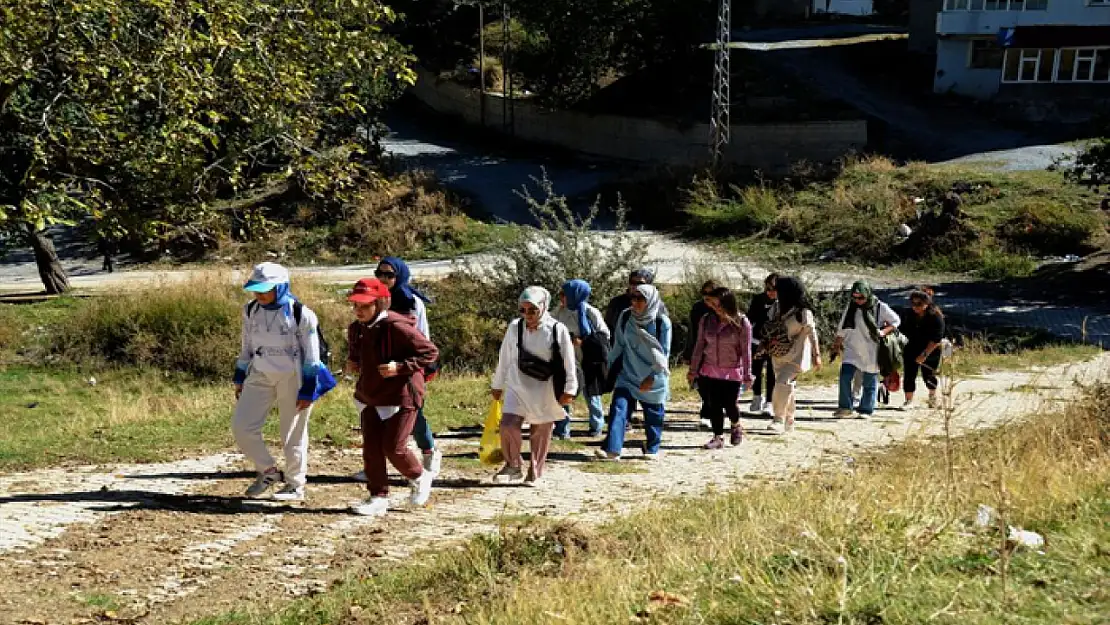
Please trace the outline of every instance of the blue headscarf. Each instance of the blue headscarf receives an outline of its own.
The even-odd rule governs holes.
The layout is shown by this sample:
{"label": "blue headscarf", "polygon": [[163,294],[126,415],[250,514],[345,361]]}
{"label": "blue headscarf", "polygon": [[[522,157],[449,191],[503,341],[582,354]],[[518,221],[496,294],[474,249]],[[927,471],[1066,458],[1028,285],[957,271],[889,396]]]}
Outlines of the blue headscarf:
{"label": "blue headscarf", "polygon": [[585,337],[593,334],[593,328],[589,321],[586,304],[592,292],[590,285],[586,281],[579,279],[567,281],[563,286],[562,289],[566,299],[568,309],[577,312],[580,337]]}
{"label": "blue headscarf", "polygon": [[276,285],[273,291],[275,294],[275,298],[272,304],[261,305],[263,309],[272,310],[279,310],[298,299],[290,292],[290,283],[284,282]]}
{"label": "blue headscarf", "polygon": [[430,299],[409,284],[411,276],[411,270],[405,262],[398,257],[387,256],[382,259],[378,265],[387,264],[393,268],[396,275],[396,281],[391,293],[392,300],[390,310],[401,313],[409,313],[416,307],[416,298],[422,299],[426,303],[430,303]]}

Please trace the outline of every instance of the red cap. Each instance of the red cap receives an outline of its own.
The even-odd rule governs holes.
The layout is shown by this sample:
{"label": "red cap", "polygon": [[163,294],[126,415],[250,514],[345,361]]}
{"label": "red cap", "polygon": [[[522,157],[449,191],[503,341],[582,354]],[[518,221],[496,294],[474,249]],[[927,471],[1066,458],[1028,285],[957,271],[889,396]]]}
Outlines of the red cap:
{"label": "red cap", "polygon": [[377,299],[390,296],[390,291],[381,281],[375,278],[365,278],[356,282],[348,298],[349,302],[366,304],[375,302]]}

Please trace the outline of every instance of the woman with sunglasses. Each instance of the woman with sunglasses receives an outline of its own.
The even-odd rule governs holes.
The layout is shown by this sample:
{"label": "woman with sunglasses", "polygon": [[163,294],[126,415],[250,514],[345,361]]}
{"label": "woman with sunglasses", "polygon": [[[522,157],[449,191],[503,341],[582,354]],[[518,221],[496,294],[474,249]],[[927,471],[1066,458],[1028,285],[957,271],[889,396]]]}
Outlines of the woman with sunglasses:
{"label": "woman with sunglasses", "polygon": [[699,338],[694,350],[688,379],[692,384],[696,378],[703,400],[702,413],[709,416],[714,436],[703,448],[714,451],[723,448],[724,416],[728,416],[731,425],[730,444],[737,447],[743,440],[744,431],[740,423],[739,398],[743,388],[751,383],[751,325],[739,308],[736,295],[726,288],[716,288],[706,300],[713,313],[700,319]]}
{"label": "woman with sunglasses", "polygon": [[[754,356],[752,365],[754,378],[752,387],[753,395],[749,410],[753,414],[765,413],[770,417],[772,410],[773,388],[776,382],[772,360],[766,353],[760,353],[758,349],[763,328],[767,321],[771,310],[777,298],[777,286],[778,274],[772,273],[764,279],[764,291],[753,296],[747,314],[752,325],[753,347],[758,355]],[[766,386],[764,399],[764,382]]]}
{"label": "woman with sunglasses", "polygon": [[[418,331],[426,338],[431,339],[425,303],[431,300],[410,285],[411,271],[407,264],[398,257],[384,257],[373,275],[388,288],[391,296],[390,310],[406,316],[413,320]],[[436,447],[433,434],[421,407],[417,413],[412,435],[422,453],[423,466],[425,470],[438,474],[441,468],[442,454]],[[366,477],[362,471],[355,475],[356,480],[365,481]]]}
{"label": "woman with sunglasses", "polygon": [[[507,463],[494,477],[495,482],[506,483],[523,479],[526,486],[536,486],[543,474],[549,446],[555,424],[564,418],[564,407],[570,405],[578,390],[574,345],[567,327],[557,321],[548,313],[551,297],[547,290],[533,285],[525,290],[518,299],[520,319],[510,323],[500,349],[498,364],[491,384],[493,400],[504,401],[500,429],[502,450]],[[522,469],[522,427],[526,420],[530,426],[530,465],[526,477]],[[538,376],[537,366],[548,369],[547,375]],[[560,381],[563,388],[555,388]]]}
{"label": "woman with sunglasses", "polygon": [[898,328],[902,320],[891,308],[876,297],[870,284],[865,281],[857,281],[851,288],[851,300],[842,318],[833,348],[833,353],[842,353],[843,357],[840,371],[838,408],[834,413],[834,417],[841,418],[853,416],[853,381],[858,371],[862,373],[863,385],[857,413],[862,419],[874,414],[878,392],[880,341]]}
{"label": "woman with sunglasses", "polygon": [[654,460],[659,458],[664,419],[664,405],[669,396],[669,361],[672,330],[672,323],[663,310],[660,294],[654,286],[640,284],[630,296],[631,307],[619,316],[612,332],[616,338],[614,347],[609,356],[610,367],[617,367],[615,384],[610,407],[609,432],[601,448],[596,452],[599,459],[616,460],[621,457],[632,408],[637,401],[643,406],[646,437],[644,459]]}
{"label": "woman with sunglasses", "polygon": [[908,340],[903,352],[904,368],[904,386],[905,400],[902,409],[909,410],[914,408],[913,401],[916,389],[916,379],[919,371],[928,391],[927,407],[936,407],[936,391],[938,387],[937,370],[940,366],[941,350],[945,327],[943,314],[933,300],[927,290],[914,290],[910,296],[911,311],[904,317],[900,330]]}

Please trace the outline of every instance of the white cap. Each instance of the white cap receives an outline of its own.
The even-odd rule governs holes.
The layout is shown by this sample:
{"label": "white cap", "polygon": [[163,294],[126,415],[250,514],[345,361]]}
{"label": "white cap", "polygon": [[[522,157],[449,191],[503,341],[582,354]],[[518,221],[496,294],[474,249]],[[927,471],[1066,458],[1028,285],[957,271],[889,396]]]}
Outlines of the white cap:
{"label": "white cap", "polygon": [[255,266],[249,279],[244,286],[244,290],[255,292],[267,292],[273,289],[280,284],[289,282],[289,271],[280,264],[269,262],[264,262]]}

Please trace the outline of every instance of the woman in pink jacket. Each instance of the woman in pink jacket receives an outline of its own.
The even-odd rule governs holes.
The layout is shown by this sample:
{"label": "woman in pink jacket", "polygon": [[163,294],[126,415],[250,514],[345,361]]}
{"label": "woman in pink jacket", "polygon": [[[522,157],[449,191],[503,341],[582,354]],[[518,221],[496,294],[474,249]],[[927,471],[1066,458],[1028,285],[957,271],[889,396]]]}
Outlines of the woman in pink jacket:
{"label": "woman in pink jacket", "polygon": [[752,383],[751,343],[752,339],[751,323],[740,311],[735,294],[726,288],[718,288],[705,301],[715,314],[705,315],[700,322],[697,342],[694,348],[688,377],[691,383],[696,382],[707,405],[702,414],[709,414],[715,436],[703,447],[710,449],[723,449],[724,415],[727,414],[732,425],[730,444],[736,446],[742,442],[744,434],[740,421],[738,402],[741,390]]}

